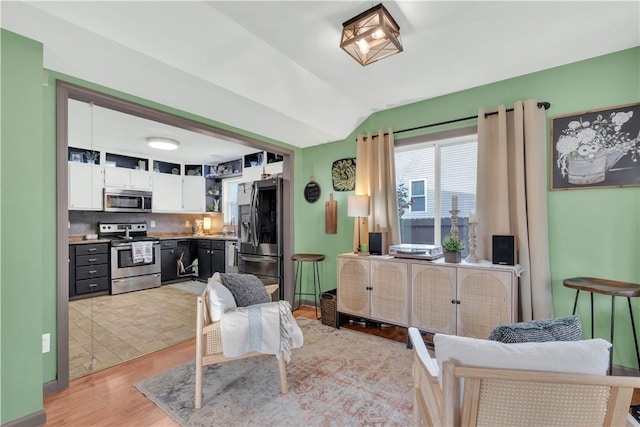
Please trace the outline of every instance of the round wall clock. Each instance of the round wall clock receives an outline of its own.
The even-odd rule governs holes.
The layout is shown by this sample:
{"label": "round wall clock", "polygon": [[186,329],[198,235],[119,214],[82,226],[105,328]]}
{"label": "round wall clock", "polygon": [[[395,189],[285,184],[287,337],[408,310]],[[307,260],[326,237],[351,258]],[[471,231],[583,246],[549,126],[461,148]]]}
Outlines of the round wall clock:
{"label": "round wall clock", "polygon": [[314,181],[310,181],[305,187],[304,192],[304,196],[307,202],[314,203],[320,199],[321,190],[319,184]]}

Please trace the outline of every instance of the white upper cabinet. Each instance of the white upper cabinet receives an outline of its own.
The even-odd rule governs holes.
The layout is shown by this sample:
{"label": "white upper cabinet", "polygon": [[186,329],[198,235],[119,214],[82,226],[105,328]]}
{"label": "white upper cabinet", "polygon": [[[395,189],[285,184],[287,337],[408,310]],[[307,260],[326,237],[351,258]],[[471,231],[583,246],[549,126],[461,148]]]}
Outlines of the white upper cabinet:
{"label": "white upper cabinet", "polygon": [[104,169],[99,165],[75,162],[68,162],[68,209],[73,210],[103,210]]}
{"label": "white upper cabinet", "polygon": [[153,173],[153,191],[152,208],[153,212],[171,212],[176,213],[182,211],[182,176],[162,173]]}
{"label": "white upper cabinet", "polygon": [[110,188],[131,189],[137,190],[152,191],[153,187],[151,173],[146,171],[137,170],[113,167],[109,167],[105,169],[105,186]]}
{"label": "white upper cabinet", "polygon": [[205,178],[201,176],[182,176],[182,212],[188,212],[201,213],[205,212]]}

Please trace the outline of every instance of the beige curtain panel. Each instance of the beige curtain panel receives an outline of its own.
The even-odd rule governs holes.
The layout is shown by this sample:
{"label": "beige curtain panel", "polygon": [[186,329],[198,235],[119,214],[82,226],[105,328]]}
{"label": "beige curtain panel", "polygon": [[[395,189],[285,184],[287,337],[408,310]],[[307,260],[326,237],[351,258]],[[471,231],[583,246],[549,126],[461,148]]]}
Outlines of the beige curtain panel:
{"label": "beige curtain panel", "polygon": [[397,202],[395,171],[394,140],[391,128],[387,134],[381,129],[375,136],[371,133],[366,135],[362,134],[357,136],[356,159],[356,176],[355,195],[369,195],[370,214],[366,221],[359,223],[355,219],[354,236],[354,251],[356,250],[358,235],[358,229],[360,225],[361,243],[368,243],[368,231],[386,231],[388,235],[388,241],[389,245],[400,243],[400,232]]}
{"label": "beige curtain panel", "polygon": [[553,318],[548,236],[546,170],[546,110],[537,107],[538,99],[515,102],[513,112],[507,112],[504,105],[498,106],[498,114],[485,117],[485,110],[480,110],[478,116],[477,218],[477,255],[484,259],[491,259],[492,249],[492,235],[515,235],[518,252],[518,262],[525,269],[520,278],[520,304],[522,320]]}

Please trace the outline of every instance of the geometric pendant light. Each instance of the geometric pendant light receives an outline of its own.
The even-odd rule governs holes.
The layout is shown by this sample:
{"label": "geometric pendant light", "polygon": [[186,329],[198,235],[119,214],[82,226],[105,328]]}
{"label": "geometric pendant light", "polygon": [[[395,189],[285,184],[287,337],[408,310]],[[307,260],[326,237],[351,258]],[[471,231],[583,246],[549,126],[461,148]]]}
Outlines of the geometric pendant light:
{"label": "geometric pendant light", "polygon": [[379,4],[343,23],[343,29],[340,47],[358,62],[364,66],[396,53],[402,52],[403,48],[400,39],[400,27],[382,4]]}

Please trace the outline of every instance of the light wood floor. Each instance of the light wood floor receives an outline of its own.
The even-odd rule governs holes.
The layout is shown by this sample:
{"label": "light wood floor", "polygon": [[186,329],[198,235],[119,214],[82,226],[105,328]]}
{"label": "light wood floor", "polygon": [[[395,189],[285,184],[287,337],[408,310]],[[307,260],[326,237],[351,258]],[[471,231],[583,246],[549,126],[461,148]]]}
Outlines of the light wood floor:
{"label": "light wood floor", "polygon": [[[47,426],[179,426],[171,418],[134,388],[132,384],[194,359],[195,339],[165,349],[81,378],[71,382],[69,388],[61,392],[45,397],[44,404],[47,415]],[[385,328],[345,324],[340,327],[359,330],[379,335],[402,342],[406,342],[406,329],[397,327]],[[296,318],[315,318],[314,308],[304,306],[294,312]],[[640,404],[640,389],[636,389],[632,405]]]}
{"label": "light wood floor", "polygon": [[195,337],[196,306],[195,301],[197,295],[168,286],[115,295],[107,295],[69,302],[69,379],[74,380],[90,374],[91,358],[95,357],[94,372],[101,370],[174,345]]}

